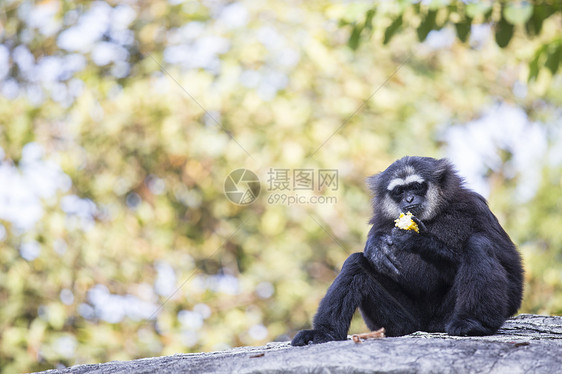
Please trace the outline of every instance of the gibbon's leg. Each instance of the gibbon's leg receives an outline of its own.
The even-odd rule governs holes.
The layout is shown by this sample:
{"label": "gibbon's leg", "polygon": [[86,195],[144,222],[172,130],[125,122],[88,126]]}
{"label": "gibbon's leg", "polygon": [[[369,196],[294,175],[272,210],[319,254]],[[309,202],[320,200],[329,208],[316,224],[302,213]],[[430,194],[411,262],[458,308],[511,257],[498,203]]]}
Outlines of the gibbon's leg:
{"label": "gibbon's leg", "polygon": [[481,235],[473,235],[468,242],[464,257],[459,267],[453,287],[456,293],[456,299],[454,313],[451,320],[446,327],[447,333],[451,335],[489,335],[495,333],[504,322],[508,313],[509,296],[508,291],[508,278],[505,270],[493,255],[493,243],[487,238]]}
{"label": "gibbon's leg", "polygon": [[423,305],[417,305],[406,295],[395,288],[397,286],[392,281],[386,282],[382,280],[371,279],[365,286],[364,291],[365,296],[359,308],[365,322],[368,328],[373,331],[378,329],[384,327],[386,336],[402,336],[423,329],[423,327],[419,313],[423,311]]}

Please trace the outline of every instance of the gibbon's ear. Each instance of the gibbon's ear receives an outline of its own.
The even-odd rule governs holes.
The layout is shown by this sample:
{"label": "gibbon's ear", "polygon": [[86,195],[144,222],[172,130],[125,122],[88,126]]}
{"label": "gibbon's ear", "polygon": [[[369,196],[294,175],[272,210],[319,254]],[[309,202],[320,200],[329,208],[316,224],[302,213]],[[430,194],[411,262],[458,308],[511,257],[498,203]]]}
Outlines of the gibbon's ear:
{"label": "gibbon's ear", "polygon": [[372,193],[376,195],[378,193],[378,189],[381,182],[381,173],[379,173],[374,175],[367,178],[366,179],[366,183]]}
{"label": "gibbon's ear", "polygon": [[453,168],[449,160],[448,160],[444,158],[442,159],[437,160],[437,163],[435,171],[435,175],[439,184],[444,185],[449,174],[450,175],[452,171],[453,173]]}

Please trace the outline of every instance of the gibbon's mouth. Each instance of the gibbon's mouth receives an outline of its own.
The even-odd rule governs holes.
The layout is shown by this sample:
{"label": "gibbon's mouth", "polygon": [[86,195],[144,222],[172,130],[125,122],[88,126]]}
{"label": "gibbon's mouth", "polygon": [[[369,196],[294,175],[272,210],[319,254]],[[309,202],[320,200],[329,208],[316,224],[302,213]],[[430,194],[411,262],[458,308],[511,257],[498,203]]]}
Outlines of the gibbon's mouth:
{"label": "gibbon's mouth", "polygon": [[417,213],[420,213],[420,205],[418,204],[414,205],[409,205],[404,207],[403,210],[404,213],[410,212],[411,213],[415,216],[419,214]]}

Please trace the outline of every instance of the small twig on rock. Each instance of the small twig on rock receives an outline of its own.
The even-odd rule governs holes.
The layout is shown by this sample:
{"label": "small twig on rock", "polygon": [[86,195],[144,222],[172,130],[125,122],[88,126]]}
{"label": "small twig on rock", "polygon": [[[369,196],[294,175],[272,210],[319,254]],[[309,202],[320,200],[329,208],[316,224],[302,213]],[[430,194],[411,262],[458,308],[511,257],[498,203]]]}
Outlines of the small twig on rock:
{"label": "small twig on rock", "polygon": [[515,347],[519,347],[526,346],[530,345],[530,342],[526,342],[527,341],[523,342],[509,342]]}
{"label": "small twig on rock", "polygon": [[370,339],[384,338],[385,336],[385,331],[384,327],[378,330],[366,333],[356,334],[352,335],[352,340],[356,343],[362,343],[361,339],[365,340]]}

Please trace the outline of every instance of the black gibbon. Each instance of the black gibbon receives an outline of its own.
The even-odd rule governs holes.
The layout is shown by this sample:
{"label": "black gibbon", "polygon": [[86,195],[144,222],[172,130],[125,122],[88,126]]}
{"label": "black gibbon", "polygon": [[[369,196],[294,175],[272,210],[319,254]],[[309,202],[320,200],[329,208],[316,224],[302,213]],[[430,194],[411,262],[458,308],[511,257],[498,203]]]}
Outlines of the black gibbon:
{"label": "black gibbon", "polygon": [[[399,336],[417,331],[445,332],[451,335],[487,335],[495,333],[508,317],[516,313],[521,304],[523,284],[523,271],[520,257],[514,245],[493,214],[482,196],[466,188],[448,160],[423,157],[405,157],[391,164],[385,171],[367,179],[374,194],[372,225],[364,251],[352,254],[345,262],[341,271],[322,300],[313,321],[313,330],[300,330],[291,343],[296,346],[338,340],[345,340],[353,314],[358,307],[368,328],[374,330],[384,327],[388,336]],[[395,226],[395,219],[403,212],[411,212],[420,232],[402,230]]]}

